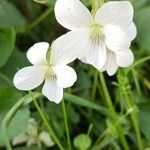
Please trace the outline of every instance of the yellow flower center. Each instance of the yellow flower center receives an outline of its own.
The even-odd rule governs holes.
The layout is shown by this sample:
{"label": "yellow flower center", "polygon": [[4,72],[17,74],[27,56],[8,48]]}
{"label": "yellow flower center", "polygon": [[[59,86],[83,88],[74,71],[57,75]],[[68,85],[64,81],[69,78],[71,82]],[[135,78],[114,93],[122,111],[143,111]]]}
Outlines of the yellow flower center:
{"label": "yellow flower center", "polygon": [[48,68],[46,73],[45,76],[46,79],[52,78],[56,78],[56,75],[53,69],[53,65],[48,64]]}
{"label": "yellow flower center", "polygon": [[91,30],[90,37],[92,41],[96,41],[99,42],[103,40],[104,39],[104,35],[102,31],[103,26],[99,24],[94,24],[90,26]]}

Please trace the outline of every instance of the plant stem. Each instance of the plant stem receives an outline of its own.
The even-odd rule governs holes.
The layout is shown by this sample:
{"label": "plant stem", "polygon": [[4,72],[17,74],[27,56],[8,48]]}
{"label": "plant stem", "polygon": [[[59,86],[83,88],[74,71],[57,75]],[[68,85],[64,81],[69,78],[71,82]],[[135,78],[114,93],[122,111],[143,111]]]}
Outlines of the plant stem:
{"label": "plant stem", "polygon": [[7,76],[0,72],[0,78],[6,82],[11,86],[13,86],[13,83],[12,82]]}
{"label": "plant stem", "polygon": [[[136,112],[135,111],[130,114],[131,116],[131,120],[132,120],[136,135],[138,144],[140,150],[143,150],[143,146],[142,141],[140,130],[138,119]],[[133,102],[130,96],[126,94],[124,94],[129,110],[130,108],[134,108],[133,107],[132,101]]]}
{"label": "plant stem", "polygon": [[[115,125],[116,121],[117,123],[118,117],[113,106],[108,90],[106,84],[104,77],[102,73],[100,73],[100,79],[101,83],[105,98],[107,104],[110,111],[112,115],[112,120]],[[116,129],[118,133],[118,135],[123,146],[125,150],[129,150],[129,147],[127,142],[122,128],[121,127],[120,123],[119,121],[116,125]]]}
{"label": "plant stem", "polygon": [[44,123],[47,128],[50,135],[56,143],[60,149],[60,150],[64,150],[63,146],[61,144],[53,131],[45,116],[38,104],[35,98],[34,97],[32,92],[31,91],[29,92],[33,100],[35,106],[38,111],[38,112],[42,119]]}
{"label": "plant stem", "polygon": [[28,29],[32,29],[33,28],[43,20],[47,17],[49,13],[51,13],[53,9],[51,8],[49,8],[35,20],[28,26]]}
{"label": "plant stem", "polygon": [[21,32],[25,32],[32,29],[33,28],[48,16],[53,10],[53,8],[49,7],[46,11],[37,18],[32,22],[29,24],[25,25],[23,29],[21,28],[16,29],[17,34],[18,33]]}
{"label": "plant stem", "polygon": [[137,66],[140,66],[138,65],[142,64],[147,61],[150,60],[150,56],[146,56],[148,57],[145,57],[136,61],[133,65],[130,65],[132,66],[127,69],[127,73]]}
{"label": "plant stem", "polygon": [[62,101],[62,107],[64,119],[64,121],[66,132],[68,145],[69,150],[73,149],[71,148],[71,144],[70,137],[68,124],[67,113],[65,103],[63,99]]}
{"label": "plant stem", "polygon": [[136,76],[136,74],[135,69],[132,69],[132,73],[135,84],[136,89],[138,94],[141,95],[141,92],[139,82]]}
{"label": "plant stem", "polygon": [[91,95],[92,99],[93,100],[94,100],[96,92],[97,86],[98,72],[96,71],[94,71],[94,81],[92,91],[92,97]]}
{"label": "plant stem", "polygon": [[[124,71],[121,71],[118,77],[119,84],[122,86],[120,86],[124,97],[125,97],[125,102],[126,100],[127,104],[128,109],[135,107],[136,105],[133,100],[132,97],[132,92],[130,86],[129,81]],[[142,141],[140,130],[138,118],[136,111],[134,111],[130,114],[133,125],[133,126],[135,130],[136,135],[138,144],[140,150],[143,150],[143,146]]]}
{"label": "plant stem", "polygon": [[98,0],[91,0],[92,9],[91,13],[94,17],[96,13],[100,6],[100,1]]}

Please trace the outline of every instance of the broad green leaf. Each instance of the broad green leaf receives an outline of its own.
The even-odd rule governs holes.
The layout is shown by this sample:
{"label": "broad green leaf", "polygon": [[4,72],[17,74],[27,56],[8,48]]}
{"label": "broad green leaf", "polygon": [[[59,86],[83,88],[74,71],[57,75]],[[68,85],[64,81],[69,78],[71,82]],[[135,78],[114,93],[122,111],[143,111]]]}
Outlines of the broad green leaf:
{"label": "broad green leaf", "polygon": [[0,68],[7,62],[12,53],[14,48],[15,38],[15,32],[13,28],[2,28],[4,29],[0,29]]}
{"label": "broad green leaf", "polygon": [[91,145],[91,140],[89,136],[85,134],[81,134],[77,136],[76,136],[74,140],[74,143],[75,147],[79,148],[81,150],[87,150]]}
{"label": "broad green leaf", "polygon": [[0,14],[0,27],[9,27],[11,26],[16,27],[21,26],[25,24],[25,20],[21,14],[18,10],[12,3],[8,2],[5,0],[1,0],[0,3],[0,12],[3,12],[1,13]]}
{"label": "broad green leaf", "polygon": [[149,50],[150,46],[149,47],[150,43],[150,29],[149,31],[150,23],[149,19],[150,17],[150,7],[146,7],[148,8],[144,8],[138,11],[137,12],[135,15],[135,19],[137,27],[138,33],[137,37],[137,41],[139,44],[142,50],[143,49]]}
{"label": "broad green leaf", "polygon": [[[13,88],[7,87],[0,87],[0,134],[0,146],[3,146],[5,144],[3,131],[2,130],[2,120],[3,120],[5,116],[12,107],[12,106],[16,104],[16,103],[22,96],[22,95],[18,93],[18,91]],[[27,124],[28,120],[30,116],[30,112],[28,107],[26,106],[21,108],[20,108],[16,114],[15,115],[10,124],[8,131],[10,139],[12,139],[18,134],[21,132],[23,132]]]}
{"label": "broad green leaf", "polygon": [[89,71],[87,75],[87,72],[84,70],[87,70],[87,65],[83,66],[85,65],[81,65],[80,69],[76,72],[78,72],[78,76],[81,78],[78,78],[77,83],[76,81],[75,87],[81,89],[81,92],[78,92],[78,95],[85,98],[89,98],[91,95],[90,96],[91,92],[91,88],[90,88],[92,85],[92,83],[90,79],[91,77]]}
{"label": "broad green leaf", "polygon": [[5,65],[1,68],[0,77],[0,86],[8,85],[8,86],[12,85],[13,87],[13,78],[15,74],[18,70],[19,69],[20,69],[26,66],[30,65],[30,64],[27,59],[26,56],[26,54],[16,49],[14,49],[13,53]]}
{"label": "broad green leaf", "polygon": [[145,136],[149,141],[150,139],[150,103],[146,104],[144,104],[139,106],[139,117],[141,128],[142,131]]}

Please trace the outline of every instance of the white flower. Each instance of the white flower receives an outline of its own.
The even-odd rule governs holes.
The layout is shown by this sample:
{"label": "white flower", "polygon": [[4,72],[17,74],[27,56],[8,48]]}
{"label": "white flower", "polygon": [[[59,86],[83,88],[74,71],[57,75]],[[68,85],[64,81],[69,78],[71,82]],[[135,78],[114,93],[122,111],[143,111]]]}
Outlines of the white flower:
{"label": "white flower", "polygon": [[58,45],[56,40],[52,45],[52,47],[49,54],[48,48],[49,50],[49,44],[45,42],[43,42],[37,43],[30,48],[27,53],[27,57],[29,61],[34,65],[32,66],[26,67],[18,71],[15,76],[13,81],[15,86],[20,90],[31,90],[35,88],[41,84],[45,79],[45,82],[42,91],[43,95],[44,95],[51,101],[55,101],[53,102],[58,103],[62,100],[63,96],[63,88],[66,88],[72,86],[77,79],[77,77],[75,71],[70,67],[65,65],[76,59],[65,53],[60,49],[62,45]]}
{"label": "white flower", "polygon": [[27,146],[30,146],[34,144],[39,144],[43,143],[45,146],[50,147],[54,145],[54,143],[49,135],[46,131],[43,131],[39,133],[39,127],[37,123],[34,118],[30,118],[28,121],[27,127],[25,131],[26,132],[23,132],[18,135],[13,139],[12,143],[14,146],[20,144],[27,143]]}
{"label": "white flower", "polygon": [[133,63],[134,58],[132,53],[129,48],[132,40],[136,37],[136,28],[133,22],[133,15],[134,11],[132,6],[130,2],[126,1],[116,2],[118,1],[108,2],[101,6],[101,7],[93,17],[90,11],[78,0],[57,0],[55,7],[55,15],[58,22],[64,27],[72,31],[64,35],[59,39],[60,44],[63,44],[63,49],[66,50],[74,55],[75,55],[84,62],[91,64],[99,70],[102,71],[107,71],[109,75],[113,75],[116,71],[118,66],[126,67]]}

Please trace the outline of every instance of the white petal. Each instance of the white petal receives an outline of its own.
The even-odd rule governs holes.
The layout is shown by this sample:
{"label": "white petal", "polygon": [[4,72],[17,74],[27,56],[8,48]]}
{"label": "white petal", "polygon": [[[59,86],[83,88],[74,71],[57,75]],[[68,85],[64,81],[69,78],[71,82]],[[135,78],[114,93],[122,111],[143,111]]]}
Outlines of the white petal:
{"label": "white petal", "polygon": [[114,75],[117,70],[118,66],[116,62],[116,58],[115,53],[108,50],[107,51],[107,57],[106,64],[104,66],[101,71],[107,71],[108,75],[110,76]]}
{"label": "white petal", "polygon": [[26,67],[20,70],[16,73],[14,77],[13,82],[16,88],[20,90],[31,90],[35,88],[41,84],[44,80],[45,73],[47,69],[46,67],[30,66],[28,67]]}
{"label": "white petal", "polygon": [[47,146],[50,147],[54,145],[54,144],[51,138],[48,133],[43,131],[43,133],[42,131],[39,136],[40,140]]}
{"label": "white petal", "polygon": [[135,25],[136,24],[132,23],[131,24],[125,31],[127,35],[131,41],[134,40],[137,34],[137,30]]}
{"label": "white petal", "polygon": [[56,72],[57,80],[57,85],[60,87],[64,88],[71,87],[77,79],[77,77],[76,73],[73,68],[69,67],[71,66],[64,65],[66,66],[62,65],[58,65],[60,66],[55,66],[54,69],[55,74]]}
{"label": "white petal", "polygon": [[15,137],[12,142],[12,143],[14,146],[20,144],[22,144],[28,141],[28,137],[25,133],[21,133]]}
{"label": "white petal", "polygon": [[108,25],[106,24],[113,25],[118,25],[122,27],[128,27],[130,25],[133,20],[133,14],[134,12],[133,7],[129,1],[123,1],[119,2],[115,1],[117,2],[108,2],[103,5],[98,11],[96,14],[95,18],[96,22],[98,22],[103,25]]}
{"label": "white petal", "polygon": [[27,57],[30,62],[34,65],[42,65],[47,64],[46,57],[47,52],[49,47],[49,44],[45,42],[40,42],[35,44],[28,50],[27,55]]}
{"label": "white petal", "polygon": [[126,67],[130,66],[133,62],[134,60],[134,56],[131,50],[127,49],[129,50],[120,51],[116,52],[116,58],[118,66],[122,67]]}
{"label": "white petal", "polygon": [[55,15],[58,22],[63,26],[68,29],[72,30],[78,28],[87,27],[92,24],[93,20],[92,16],[88,9],[78,0],[57,0],[55,6]]}
{"label": "white petal", "polygon": [[86,29],[79,29],[72,31],[71,31],[55,40],[52,45],[51,56],[50,61],[51,63],[56,65],[61,64],[67,64],[71,62],[79,56],[83,55],[86,50],[84,47],[88,43],[89,39],[89,29],[85,28]]}
{"label": "white petal", "polygon": [[43,95],[45,95],[49,100],[54,102],[58,104],[63,98],[63,88],[59,87],[58,87],[56,78],[55,77],[51,77],[51,78],[45,80],[45,83],[42,90]]}
{"label": "white petal", "polygon": [[124,31],[120,28],[116,27],[118,26],[106,25],[108,26],[104,27],[103,31],[105,36],[105,40],[107,48],[113,51],[117,51],[122,50],[129,48],[129,47],[131,43],[130,39],[129,38],[125,32],[126,31]]}
{"label": "white petal", "polygon": [[89,41],[89,45],[88,43],[89,47],[87,53],[85,57],[85,61],[86,59],[85,63],[88,63],[94,66],[95,68],[100,69],[102,68],[106,61],[106,47],[103,41],[102,40],[99,44],[99,42],[91,41],[90,43]]}

